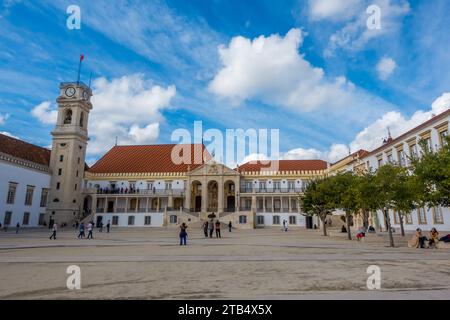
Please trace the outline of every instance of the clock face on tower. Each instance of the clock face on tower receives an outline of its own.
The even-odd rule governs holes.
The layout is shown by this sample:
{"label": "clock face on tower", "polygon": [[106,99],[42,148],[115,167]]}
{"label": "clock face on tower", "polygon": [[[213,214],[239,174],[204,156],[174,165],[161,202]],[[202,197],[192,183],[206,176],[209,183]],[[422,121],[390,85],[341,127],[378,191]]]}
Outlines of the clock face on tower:
{"label": "clock face on tower", "polygon": [[82,95],[84,100],[86,100],[87,101],[89,97],[89,95],[87,91],[84,91]]}
{"label": "clock face on tower", "polygon": [[67,97],[71,97],[75,95],[76,91],[74,87],[69,87],[65,90],[65,94]]}

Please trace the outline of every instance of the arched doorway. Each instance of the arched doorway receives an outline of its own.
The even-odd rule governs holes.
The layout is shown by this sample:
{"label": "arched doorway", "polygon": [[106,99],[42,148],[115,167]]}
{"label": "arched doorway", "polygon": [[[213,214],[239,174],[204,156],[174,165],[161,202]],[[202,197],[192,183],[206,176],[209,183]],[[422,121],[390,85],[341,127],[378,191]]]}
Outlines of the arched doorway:
{"label": "arched doorway", "polygon": [[192,182],[191,193],[191,208],[192,208],[194,212],[199,212],[201,211],[202,203],[202,195],[201,197],[202,191],[202,186],[201,182],[197,181],[193,181],[195,182]]}
{"label": "arched doorway", "polygon": [[233,181],[226,181],[224,185],[224,191],[225,207],[225,211],[228,212],[235,212],[236,208],[236,200],[235,185]]}
{"label": "arched doorway", "polygon": [[218,208],[218,183],[215,181],[210,181],[208,184],[208,211],[211,212],[217,212]]}

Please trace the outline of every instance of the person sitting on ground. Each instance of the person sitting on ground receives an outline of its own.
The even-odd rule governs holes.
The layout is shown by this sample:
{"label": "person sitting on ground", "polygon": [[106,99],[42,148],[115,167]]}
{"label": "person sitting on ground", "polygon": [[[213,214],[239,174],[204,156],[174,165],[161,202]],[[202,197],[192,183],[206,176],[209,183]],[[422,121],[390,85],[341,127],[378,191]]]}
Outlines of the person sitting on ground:
{"label": "person sitting on ground", "polygon": [[370,233],[375,233],[375,228],[373,226],[369,226],[368,231]]}
{"label": "person sitting on ground", "polygon": [[437,228],[432,228],[429,234],[429,248],[437,248],[439,240],[439,234],[436,229]]}
{"label": "person sitting on ground", "polygon": [[[447,234],[447,235],[440,238],[439,241],[447,243],[450,242],[450,234]],[[1,228],[1,223],[0,226]]]}
{"label": "person sitting on ground", "polygon": [[427,239],[424,235],[423,237],[422,231],[419,227],[418,229],[417,227],[416,232],[412,239],[408,241],[408,247],[413,248],[425,248],[425,242]]}
{"label": "person sitting on ground", "polygon": [[343,226],[342,224],[341,233],[347,233],[347,230],[344,224]]}
{"label": "person sitting on ground", "polygon": [[357,240],[359,241],[365,237],[365,230],[362,226],[362,228],[359,228],[357,233],[356,236]]}

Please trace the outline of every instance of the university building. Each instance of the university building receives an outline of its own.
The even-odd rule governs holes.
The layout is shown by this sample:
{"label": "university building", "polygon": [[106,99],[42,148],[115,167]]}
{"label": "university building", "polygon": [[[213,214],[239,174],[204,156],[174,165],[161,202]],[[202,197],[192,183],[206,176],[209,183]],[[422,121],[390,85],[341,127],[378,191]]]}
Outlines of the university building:
{"label": "university building", "polygon": [[50,185],[50,150],[30,144],[20,140],[4,135],[0,134],[0,223],[4,226],[16,226],[18,222],[22,227],[34,227],[45,224],[45,212],[49,195]]}
{"label": "university building", "polygon": [[[260,163],[247,163],[232,169],[215,161],[202,144],[182,145],[160,145],[114,146],[90,168],[84,164],[88,139],[88,118],[93,106],[90,101],[92,93],[88,86],[79,82],[61,84],[58,99],[58,119],[52,134],[52,151],[15,139],[0,134],[0,223],[13,226],[18,222],[24,226],[50,225],[54,222],[70,225],[77,220],[93,220],[97,223],[110,221],[113,226],[128,227],[157,227],[176,226],[183,222],[200,225],[204,220],[213,217],[225,223],[231,222],[237,228],[281,227],[284,220],[292,227],[311,228],[319,223],[316,218],[307,217],[302,214],[299,198],[309,181],[344,170],[374,170],[388,161],[407,166],[409,155],[420,153],[419,139],[425,139],[429,148],[436,151],[442,145],[444,136],[448,134],[449,109],[417,127],[371,151],[360,150],[333,164],[320,160],[279,160],[267,165]],[[406,219],[405,229],[412,230],[418,227],[427,230],[434,226],[441,230],[450,230],[450,213],[448,208],[420,208]],[[381,212],[371,214],[371,224],[384,229],[385,223]],[[399,227],[396,212],[390,212],[394,227]],[[186,160],[182,162],[174,161],[174,153]],[[361,224],[357,217],[355,224]]]}
{"label": "university building", "polygon": [[[370,171],[374,172],[380,167],[387,163],[407,167],[411,165],[411,159],[423,153],[419,141],[423,140],[430,151],[436,151],[441,148],[449,131],[450,109],[435,116],[416,127],[395,138],[388,137],[381,146],[369,152],[362,149],[330,166],[330,173],[345,171],[352,171],[357,172]],[[440,230],[450,230],[450,209],[447,207],[436,206],[431,208],[425,207],[418,208],[404,217],[404,229],[412,231],[419,227],[423,230],[429,230],[434,227]],[[387,230],[387,222],[385,221],[383,212],[379,211],[370,215],[370,223],[379,229]],[[389,213],[391,225],[398,230],[400,229],[400,220],[397,212],[390,210]],[[357,227],[362,225],[362,219],[357,217],[355,222]]]}

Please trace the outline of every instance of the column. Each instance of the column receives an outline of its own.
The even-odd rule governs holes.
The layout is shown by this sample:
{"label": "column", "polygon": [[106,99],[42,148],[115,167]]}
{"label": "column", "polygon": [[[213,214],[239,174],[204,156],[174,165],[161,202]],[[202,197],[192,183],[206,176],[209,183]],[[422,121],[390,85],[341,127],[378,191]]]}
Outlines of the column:
{"label": "column", "polygon": [[207,211],[208,201],[208,195],[207,197],[208,191],[208,187],[206,181],[207,180],[203,180],[202,185],[202,196],[201,194],[202,199],[201,210],[202,212],[206,212]]}
{"label": "column", "polygon": [[255,211],[256,212],[257,205],[256,200],[256,196],[254,195],[252,195],[252,203],[251,207],[252,211]]}
{"label": "column", "polygon": [[169,195],[168,199],[168,203],[167,207],[171,209],[169,210],[173,210],[174,205],[173,204],[174,200],[173,202],[173,195]]}
{"label": "column", "polygon": [[272,212],[275,212],[274,207],[274,198],[272,195],[271,199],[272,203]]}
{"label": "column", "polygon": [[113,212],[114,210],[114,213],[117,213],[118,201],[118,197],[115,198],[115,204]]}
{"label": "column", "polygon": [[157,197],[157,212],[160,212],[160,199],[161,198]]}
{"label": "column", "polygon": [[92,214],[95,214],[96,213],[97,203],[97,197],[95,194],[92,198],[91,211]]}
{"label": "column", "polygon": [[128,213],[128,197],[126,197],[125,209],[125,213]]}
{"label": "column", "polygon": [[291,202],[291,197],[288,197],[288,201],[289,213],[293,212],[292,211]]}
{"label": "column", "polygon": [[263,198],[263,212],[266,213],[266,200],[264,195]]}
{"label": "column", "polygon": [[218,212],[221,213],[224,211],[224,186],[222,182],[218,182]]}
{"label": "column", "polygon": [[184,207],[189,211],[191,207],[191,185],[186,182],[187,185],[185,187],[185,202]]}
{"label": "column", "polygon": [[139,205],[139,198],[136,198],[135,207],[135,213],[139,212],[138,211]]}
{"label": "column", "polygon": [[149,199],[147,196],[146,201],[146,212],[149,212]]}

